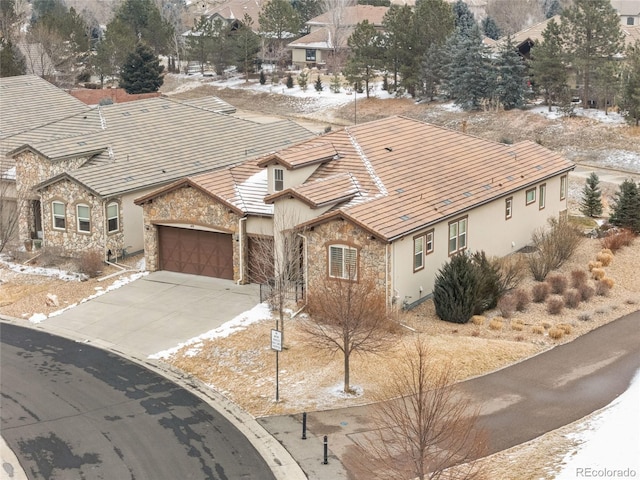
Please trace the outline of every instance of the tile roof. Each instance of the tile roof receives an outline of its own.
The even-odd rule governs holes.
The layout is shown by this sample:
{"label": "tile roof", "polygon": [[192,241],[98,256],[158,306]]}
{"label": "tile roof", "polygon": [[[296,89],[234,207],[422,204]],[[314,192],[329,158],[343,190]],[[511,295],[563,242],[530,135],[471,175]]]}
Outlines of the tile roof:
{"label": "tile roof", "polygon": [[0,78],[0,139],[4,139],[10,136],[24,132],[71,115],[89,111],[89,107],[64,91],[35,75],[16,76]]}
{"label": "tile roof", "polygon": [[[542,41],[542,33],[545,29],[550,21],[553,20],[558,24],[562,23],[560,15],[557,15],[519,31],[512,35],[511,36],[513,43],[518,46],[527,41],[531,41],[535,42]],[[507,37],[503,37],[496,42],[499,44],[505,43]]]}
{"label": "tile roof", "polygon": [[289,169],[293,169],[310,165],[326,161],[338,155],[334,146],[330,141],[322,140],[317,141],[308,141],[265,156],[259,161],[259,166],[266,166],[272,163],[277,163],[284,166]]}
{"label": "tile roof", "polygon": [[[361,5],[357,5],[344,8],[341,18],[342,26],[354,26],[363,21],[366,20],[375,26],[381,26],[383,19],[389,8],[383,6]],[[326,12],[309,20],[305,23],[310,26],[327,26],[333,24],[331,12]]]}
{"label": "tile roof", "polygon": [[[573,169],[574,165],[557,154],[533,142],[527,141],[512,145],[501,144],[404,117],[390,117],[385,119],[347,128],[325,135],[321,139],[331,142],[340,155],[339,159],[324,162],[309,179],[308,183],[341,173],[349,173],[357,183],[359,195],[339,206],[339,213],[384,239],[392,240],[452,216],[458,215],[477,205],[496,199],[563,172]],[[317,218],[315,222],[322,221],[326,215],[336,215],[336,211]],[[286,149],[278,154],[286,155]]]}
{"label": "tile roof", "polygon": [[634,45],[636,42],[640,42],[640,25],[633,26],[623,26],[621,29],[624,35],[624,40],[627,47]]}
{"label": "tile roof", "polygon": [[339,202],[345,202],[359,195],[359,190],[357,182],[349,172],[335,174],[331,176],[304,183],[302,185],[273,194],[263,199],[267,203],[271,203],[277,198],[284,196],[290,196],[298,198],[314,209]]}
{"label": "tile roof", "polygon": [[92,153],[92,157],[84,166],[65,175],[105,197],[164,184],[183,177],[240,163],[257,156],[311,137],[312,133],[289,120],[262,124],[222,114],[196,106],[162,97],[135,102],[102,106],[85,113],[68,118],[48,127],[45,135],[41,132],[34,132],[23,139],[30,149],[36,150],[52,161]]}

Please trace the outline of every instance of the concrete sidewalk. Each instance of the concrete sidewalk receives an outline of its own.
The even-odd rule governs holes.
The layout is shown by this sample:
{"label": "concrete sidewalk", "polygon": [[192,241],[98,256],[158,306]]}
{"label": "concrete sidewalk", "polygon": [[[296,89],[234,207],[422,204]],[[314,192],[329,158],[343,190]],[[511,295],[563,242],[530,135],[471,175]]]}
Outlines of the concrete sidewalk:
{"label": "concrete sidewalk", "polygon": [[[515,446],[575,421],[609,404],[627,389],[636,372],[640,369],[640,312],[634,312],[563,345],[559,346],[507,368],[460,383],[461,389],[481,410],[480,425],[489,433],[489,454]],[[307,424],[307,440],[301,440],[301,414],[259,418],[259,423],[286,447],[298,462],[311,480],[331,479],[347,479],[347,474],[341,462],[353,452],[356,442],[376,427],[371,421],[371,406],[363,406],[308,413]],[[323,464],[323,435],[328,435],[330,454],[328,465]]]}

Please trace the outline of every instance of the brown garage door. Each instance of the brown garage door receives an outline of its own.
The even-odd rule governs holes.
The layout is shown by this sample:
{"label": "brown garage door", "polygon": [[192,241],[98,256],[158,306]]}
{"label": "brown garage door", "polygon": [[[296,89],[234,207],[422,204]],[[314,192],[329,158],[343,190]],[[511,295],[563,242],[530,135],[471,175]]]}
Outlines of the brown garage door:
{"label": "brown garage door", "polygon": [[229,279],[233,279],[233,249],[232,236],[228,234],[171,227],[159,226],[159,252],[160,268],[164,270]]}

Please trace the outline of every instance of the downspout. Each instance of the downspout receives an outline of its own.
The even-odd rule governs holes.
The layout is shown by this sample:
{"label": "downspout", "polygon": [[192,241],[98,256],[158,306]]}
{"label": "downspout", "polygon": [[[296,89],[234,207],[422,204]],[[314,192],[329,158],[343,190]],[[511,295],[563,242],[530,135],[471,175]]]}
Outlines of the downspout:
{"label": "downspout", "polygon": [[104,247],[103,249],[103,253],[107,258],[107,263],[109,263],[109,258],[106,251],[104,251],[104,248],[107,248],[107,232],[108,228],[107,221],[106,201],[103,201],[102,205],[103,209],[103,243]]}
{"label": "downspout", "polygon": [[[240,274],[237,283],[239,285],[243,284],[245,279],[244,266],[244,253],[244,234],[246,227],[246,223],[247,217],[243,217],[239,219],[238,234],[239,238],[239,268]],[[243,224],[245,225],[245,229],[243,229]]]}
{"label": "downspout", "polygon": [[386,247],[385,264],[385,286],[387,297],[387,303],[388,311],[390,311],[392,307],[392,288],[391,290],[392,284],[392,278],[390,280],[389,263],[390,248],[391,244],[387,243]]}
{"label": "downspout", "polygon": [[305,292],[304,303],[302,307],[299,311],[300,311],[306,307],[306,303],[308,292],[308,244],[307,237],[301,233],[297,233],[298,236],[303,239],[304,247],[304,284]]}

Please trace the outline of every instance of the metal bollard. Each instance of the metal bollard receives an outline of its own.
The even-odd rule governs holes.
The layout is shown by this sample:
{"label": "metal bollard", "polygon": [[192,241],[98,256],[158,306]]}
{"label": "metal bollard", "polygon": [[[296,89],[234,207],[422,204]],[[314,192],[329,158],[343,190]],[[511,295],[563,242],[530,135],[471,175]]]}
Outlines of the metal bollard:
{"label": "metal bollard", "polygon": [[305,412],[303,412],[302,427],[302,439],[305,440],[307,439],[306,435],[307,413]]}
{"label": "metal bollard", "polygon": [[324,457],[323,464],[328,464],[328,438],[326,434],[324,437]]}

